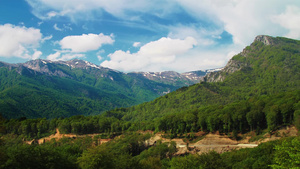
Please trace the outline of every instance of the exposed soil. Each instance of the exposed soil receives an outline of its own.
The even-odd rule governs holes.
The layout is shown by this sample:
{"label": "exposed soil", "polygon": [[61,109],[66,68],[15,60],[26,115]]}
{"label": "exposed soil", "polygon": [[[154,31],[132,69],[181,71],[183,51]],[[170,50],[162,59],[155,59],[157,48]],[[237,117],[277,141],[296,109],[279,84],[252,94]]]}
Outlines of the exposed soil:
{"label": "exposed soil", "polygon": [[[252,148],[257,146],[261,143],[274,140],[277,140],[283,137],[292,136],[297,136],[298,130],[293,126],[288,126],[283,128],[282,128],[273,133],[269,134],[265,134],[261,139],[253,142],[248,141],[252,137],[248,135],[241,136],[243,139],[237,141],[232,139],[226,135],[222,135],[218,133],[208,133],[201,132],[195,133],[195,137],[203,137],[202,139],[194,143],[189,143],[184,141],[184,139],[179,138],[171,139],[163,138],[163,133],[157,133],[152,136],[149,140],[146,140],[146,144],[150,146],[156,144],[159,140],[162,142],[168,142],[175,141],[177,146],[178,152],[175,154],[180,155],[190,153],[195,154],[195,153],[199,154],[208,152],[213,150],[219,153],[221,153],[234,150],[235,149],[248,148]],[[65,137],[73,138],[75,139],[79,137],[93,137],[100,134],[100,133],[82,135],[70,134],[61,134],[57,128],[56,133],[47,137],[42,138],[38,140],[32,140],[25,143],[30,144],[36,143],[41,144],[49,141],[52,139],[58,140]],[[98,143],[101,144],[109,141],[112,139],[98,139]],[[144,132],[140,132],[144,134],[147,133],[153,134],[153,131],[148,131]]]}
{"label": "exposed soil", "polygon": [[[56,133],[51,135],[50,136],[39,139],[38,140],[34,139],[30,141],[26,141],[27,144],[35,144],[33,143],[41,144],[47,142],[48,142],[53,139],[57,140],[57,141],[65,137],[72,138],[77,139],[75,138],[82,137],[90,137],[94,138],[93,137],[98,135],[101,133],[87,134],[83,135],[69,134],[61,134],[59,130],[57,129],[56,128]],[[110,141],[112,139],[98,139],[98,143],[102,144],[103,143]]]}

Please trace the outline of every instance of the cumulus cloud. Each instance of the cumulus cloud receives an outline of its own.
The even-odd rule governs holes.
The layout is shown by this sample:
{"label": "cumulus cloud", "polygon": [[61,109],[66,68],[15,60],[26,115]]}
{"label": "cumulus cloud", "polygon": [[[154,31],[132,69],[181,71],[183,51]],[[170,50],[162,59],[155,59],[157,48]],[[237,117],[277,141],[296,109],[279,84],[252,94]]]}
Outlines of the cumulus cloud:
{"label": "cumulus cloud", "polygon": [[[233,40],[235,44],[243,46],[247,45],[253,40],[255,36],[262,34],[277,36],[284,36],[285,29],[288,29],[288,31],[294,30],[295,26],[290,27],[288,26],[278,25],[278,23],[274,23],[272,18],[277,15],[281,13],[287,6],[300,6],[300,1],[294,0],[288,0],[284,1],[280,0],[264,0],[263,2],[259,0],[230,0],[226,1],[220,0],[204,0],[200,3],[196,0],[177,0],[178,3],[192,15],[200,19],[208,20],[213,21],[215,25],[231,34],[233,36]],[[286,22],[293,22],[290,24],[295,25],[295,21],[297,20],[296,16],[298,16],[297,9],[293,9],[289,8],[289,11],[287,11],[282,15],[277,17],[279,23],[283,23],[282,18],[286,19]]]}
{"label": "cumulus cloud", "polygon": [[0,25],[0,56],[5,57],[17,57],[25,59],[36,59],[40,57],[42,53],[43,52],[37,51],[37,49],[40,43],[43,39],[42,40],[42,35],[39,29],[22,27],[16,26],[10,24],[6,24],[4,25]]}
{"label": "cumulus cloud", "polygon": [[150,42],[141,47],[137,53],[131,53],[128,51],[123,51],[119,50],[109,55],[110,59],[109,61],[107,60],[102,63],[101,66],[108,67],[119,70],[128,71],[146,70],[152,69],[154,65],[160,66],[159,70],[165,65],[170,64],[176,60],[176,57],[186,52],[190,49],[194,47],[197,43],[195,39],[191,37],[188,37],[184,39],[173,39],[168,37],[164,37],[158,40]]}
{"label": "cumulus cloud", "polygon": [[[47,56],[47,59],[55,61],[56,60],[70,60],[76,58],[83,58],[87,55],[84,53],[97,50],[103,45],[106,44],[110,44],[114,43],[113,36],[113,34],[112,34],[108,36],[101,33],[99,34],[87,34],[68,36],[65,37],[61,40],[57,42],[61,49],[54,53]],[[99,55],[105,51],[103,49],[98,51],[96,55],[100,61],[103,58]]]}
{"label": "cumulus cloud", "polygon": [[34,60],[40,58],[40,57],[42,54],[42,52],[40,51],[35,50],[31,58],[32,59]]}
{"label": "cumulus cloud", "polygon": [[[147,14],[154,15],[168,19],[168,14],[177,12],[178,8],[183,9],[192,16],[200,21],[207,21],[210,25],[214,24],[214,27],[218,27],[218,31],[222,30],[226,31],[233,36],[234,43],[243,46],[247,45],[253,40],[256,35],[263,34],[278,36],[284,36],[284,32],[290,32],[286,35],[294,38],[298,38],[298,21],[300,1],[298,0],[263,0],[265,1],[257,0],[202,0],[200,4],[198,0],[176,0],[172,1],[168,0],[155,0],[151,1],[145,0],[112,0],[110,1],[102,0],[26,0],[32,7],[35,15],[43,19],[49,19],[60,16],[68,16],[73,19],[84,19],[98,15],[101,17],[101,11],[105,11],[117,17],[127,20],[137,20],[141,19],[142,14]],[[190,27],[197,31],[198,27]],[[285,8],[287,8],[285,12],[282,13]],[[207,27],[206,29],[211,29],[211,27]]]}
{"label": "cumulus cloud", "polygon": [[[112,0],[110,1],[102,0],[25,0],[32,6],[33,14],[42,19],[53,19],[62,16],[71,18],[72,21],[94,19],[94,17],[102,17],[102,12],[104,11],[127,23],[137,23],[131,21],[142,21],[150,15],[155,15],[167,21],[170,19],[171,14],[178,14],[177,12],[182,10],[187,13],[194,19],[193,23],[185,24],[186,22],[164,25],[153,20],[138,23],[152,23],[141,25],[147,27],[154,25],[158,29],[168,33],[160,36],[165,37],[142,46],[138,52],[134,53],[124,50],[119,50],[109,55],[110,60],[103,61],[102,65],[112,68],[127,71],[142,70],[160,70],[169,68],[173,70],[184,69],[183,67],[190,67],[190,70],[195,70],[197,66],[202,66],[209,65],[213,68],[225,63],[233,54],[242,50],[245,46],[250,44],[257,35],[264,34],[275,36],[284,36],[292,38],[300,38],[300,0],[225,0],[202,0],[200,4],[198,0],[155,0],[151,1],[147,0]],[[89,35],[73,36],[66,37],[59,42],[62,49],[67,50],[73,53],[84,52],[98,49],[104,44],[110,44],[114,43],[113,37],[102,35],[88,34]],[[223,33],[232,37],[233,44],[227,44],[224,46],[218,46],[217,42],[222,40]],[[170,51],[171,41],[177,44],[176,40],[185,42],[190,47],[186,47],[181,51],[177,51],[178,45],[174,47]],[[141,47],[138,42],[133,44],[134,47]],[[186,37],[193,39],[192,44]],[[167,45],[162,45],[163,41]],[[198,47],[193,47],[196,43]],[[194,21],[200,21],[196,24]]]}
{"label": "cumulus cloud", "polygon": [[86,52],[96,50],[100,48],[103,44],[114,44],[113,35],[108,36],[101,33],[99,34],[84,34],[77,36],[68,36],[63,38],[59,43],[60,44],[62,49],[70,49],[72,53],[73,52]]}

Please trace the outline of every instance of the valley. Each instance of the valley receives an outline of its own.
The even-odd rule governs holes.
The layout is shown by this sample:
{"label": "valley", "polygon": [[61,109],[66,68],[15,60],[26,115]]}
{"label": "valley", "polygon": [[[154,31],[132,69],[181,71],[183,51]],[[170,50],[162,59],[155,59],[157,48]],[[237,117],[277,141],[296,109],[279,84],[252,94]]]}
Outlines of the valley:
{"label": "valley", "polygon": [[134,76],[93,65],[87,62],[76,60],[65,62],[48,62],[44,60],[29,61],[26,66],[18,66],[1,63],[0,74],[1,78],[0,107],[0,155],[4,168],[20,165],[31,169],[33,165],[43,166],[38,168],[50,168],[44,165],[50,165],[54,168],[128,168],[200,168],[275,168],[279,166],[298,166],[299,149],[300,141],[299,133],[300,125],[300,76],[299,72],[300,58],[300,41],[281,37],[273,37],[259,34],[254,41],[241,52],[233,57],[224,68],[209,72],[197,83],[181,87],[175,86],[186,84],[188,74],[183,74],[185,79],[179,74],[173,72],[161,73],[139,73]]}

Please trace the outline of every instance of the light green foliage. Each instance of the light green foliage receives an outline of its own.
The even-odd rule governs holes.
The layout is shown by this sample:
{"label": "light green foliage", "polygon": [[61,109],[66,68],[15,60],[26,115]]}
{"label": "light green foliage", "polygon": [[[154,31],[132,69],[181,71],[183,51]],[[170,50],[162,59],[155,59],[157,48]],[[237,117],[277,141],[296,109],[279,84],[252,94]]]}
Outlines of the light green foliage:
{"label": "light green foliage", "polygon": [[221,158],[220,154],[217,153],[213,151],[199,155],[189,155],[184,157],[174,158],[172,159],[170,163],[171,169],[219,169],[226,168],[226,166],[224,162]]}
{"label": "light green foliage", "polygon": [[300,138],[299,137],[291,139],[291,141],[286,140],[284,141],[280,144],[276,146],[275,147],[276,152],[275,153],[275,159],[274,157],[275,164],[271,166],[273,167],[271,168],[288,168],[293,169],[300,168]]}

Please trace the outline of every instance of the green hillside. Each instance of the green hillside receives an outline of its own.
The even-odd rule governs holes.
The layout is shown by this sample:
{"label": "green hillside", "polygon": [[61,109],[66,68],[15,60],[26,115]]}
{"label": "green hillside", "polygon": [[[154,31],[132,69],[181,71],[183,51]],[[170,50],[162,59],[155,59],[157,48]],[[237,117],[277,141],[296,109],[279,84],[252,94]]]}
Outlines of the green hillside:
{"label": "green hillside", "polygon": [[140,120],[151,120],[168,114],[181,113],[207,106],[218,105],[222,106],[238,102],[248,102],[252,100],[259,100],[264,98],[282,95],[296,95],[298,100],[300,85],[300,75],[299,71],[300,59],[300,41],[278,37],[276,38],[265,36],[274,43],[267,45],[260,41],[254,41],[251,45],[247,47],[239,54],[235,56],[229,61],[227,66],[221,71],[208,74],[203,82],[187,87],[180,88],[176,91],[150,102],[129,108],[122,119],[137,121]]}
{"label": "green hillside", "polygon": [[[42,60],[37,60],[26,63],[35,68],[30,70],[28,67],[3,64],[2,62],[0,69],[0,113],[6,118],[18,118],[22,117],[33,118],[44,118],[67,117],[74,115],[92,115],[99,114],[105,111],[118,107],[126,107],[152,100],[162,95],[163,91],[173,90],[179,87],[156,82],[146,79],[140,79],[129,76],[123,73],[111,70],[106,68],[100,69],[89,67],[84,67],[72,68],[64,64],[50,63],[44,64]],[[40,70],[33,70],[37,67]]]}

